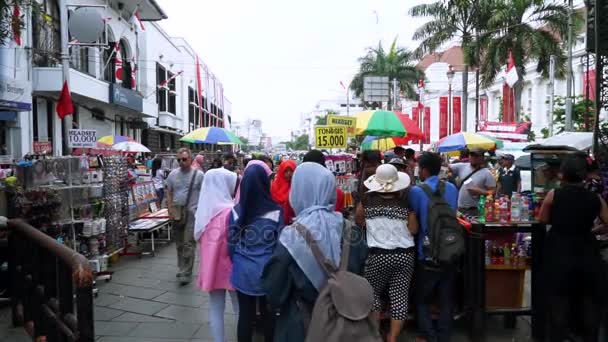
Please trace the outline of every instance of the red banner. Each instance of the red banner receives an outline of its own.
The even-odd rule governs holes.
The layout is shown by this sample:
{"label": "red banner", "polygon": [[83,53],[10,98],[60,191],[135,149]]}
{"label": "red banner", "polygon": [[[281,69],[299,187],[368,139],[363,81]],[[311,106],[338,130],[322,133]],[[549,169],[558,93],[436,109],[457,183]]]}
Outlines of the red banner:
{"label": "red banner", "polygon": [[448,135],[448,97],[440,97],[439,100],[439,139],[440,139]]}
{"label": "red banner", "polygon": [[515,113],[514,94],[513,90],[505,83],[503,86],[503,113],[502,122],[515,122]]}
{"label": "red banner", "polygon": [[452,107],[453,125],[452,134],[458,133],[461,132],[462,125],[461,116],[461,97],[453,97],[452,100]]}
{"label": "red banner", "polygon": [[[419,108],[416,106],[417,107],[412,107],[412,120],[417,123],[417,124],[420,128],[419,112]],[[420,141],[418,140],[413,140],[412,143],[417,143]]]}
{"label": "red banner", "polygon": [[430,143],[430,121],[431,123],[430,116],[430,107],[425,107],[424,110],[424,129],[425,143],[428,144]]}
{"label": "red banner", "polygon": [[[586,70],[583,74],[583,90],[584,100],[585,98],[586,100],[588,95],[589,100],[594,101],[595,101],[595,97],[596,81],[596,71],[594,70],[590,70],[587,72]],[[589,90],[589,94],[587,95],[587,90]]]}
{"label": "red banner", "polygon": [[488,97],[486,96],[481,96],[480,98],[479,125],[483,126],[484,123],[488,121]]}

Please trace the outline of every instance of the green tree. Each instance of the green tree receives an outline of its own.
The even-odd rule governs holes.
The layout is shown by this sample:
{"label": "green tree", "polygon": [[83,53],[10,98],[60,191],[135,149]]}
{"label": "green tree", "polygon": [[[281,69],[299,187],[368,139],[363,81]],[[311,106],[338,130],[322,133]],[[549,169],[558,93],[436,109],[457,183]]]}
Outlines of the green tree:
{"label": "green tree", "polygon": [[[591,132],[595,124],[595,103],[591,100],[587,100],[582,96],[576,96],[574,106],[573,104],[572,117],[573,127],[574,131],[580,131]],[[553,122],[554,126],[554,134],[558,134],[564,132],[565,128],[565,103],[566,97],[556,96],[554,100]]]}
{"label": "green tree", "polygon": [[477,42],[475,38],[476,30],[482,30],[486,25],[491,7],[495,0],[486,0],[482,1],[476,0],[439,0],[433,3],[416,5],[409,10],[410,16],[430,18],[432,19],[421,26],[414,32],[413,40],[421,41],[419,46],[414,52],[416,58],[421,58],[442,48],[448,43],[458,40],[464,53],[464,68],[462,76],[462,111],[463,115],[462,126],[466,127],[467,118],[468,90],[468,84],[469,68],[478,64]]}
{"label": "green tree", "polygon": [[[39,9],[39,4],[34,0],[0,0],[0,45],[5,43],[9,40],[13,38],[13,34],[14,30],[20,30],[25,28],[25,14],[29,11]],[[15,16],[15,6],[18,6],[20,15]],[[25,34],[25,32],[21,35]]]}
{"label": "green tree", "polygon": [[[359,70],[352,80],[350,87],[354,92],[357,97],[362,97],[364,89],[364,78],[367,76],[388,76],[390,80],[397,79],[401,91],[409,98],[415,98],[415,87],[422,76],[422,72],[416,69],[414,63],[414,56],[409,50],[397,46],[397,36],[393,41],[389,50],[387,52],[380,41],[377,47],[368,47],[366,55],[358,59],[360,66]],[[389,102],[389,108],[392,103],[392,98]]]}
{"label": "green tree", "polygon": [[241,145],[241,148],[243,152],[247,152],[250,151],[249,140],[246,138],[242,136],[239,136],[239,138],[243,143],[243,145]]}
{"label": "green tree", "polygon": [[[483,86],[489,86],[494,83],[496,76],[507,65],[510,50],[512,53],[520,80],[514,85],[516,119],[519,119],[523,86],[523,78],[526,64],[535,61],[537,70],[544,78],[549,76],[549,61],[551,55],[555,55],[558,76],[563,76],[565,72],[565,61],[564,48],[561,42],[567,34],[568,26],[568,10],[566,6],[558,3],[541,0],[505,0],[503,1],[492,1],[493,7],[485,29],[482,33],[480,39],[480,46],[482,46],[482,58],[480,62],[481,79]],[[575,18],[575,23],[578,23],[580,18]]]}
{"label": "green tree", "polygon": [[291,150],[308,150],[309,146],[309,138],[308,134],[303,134],[299,136],[298,136],[293,140],[295,141],[287,142],[283,142],[285,143],[287,148]]}
{"label": "green tree", "polygon": [[339,115],[340,113],[334,110],[330,109],[326,109],[325,112],[326,113],[315,117],[315,125],[326,125],[327,123],[327,115]]}

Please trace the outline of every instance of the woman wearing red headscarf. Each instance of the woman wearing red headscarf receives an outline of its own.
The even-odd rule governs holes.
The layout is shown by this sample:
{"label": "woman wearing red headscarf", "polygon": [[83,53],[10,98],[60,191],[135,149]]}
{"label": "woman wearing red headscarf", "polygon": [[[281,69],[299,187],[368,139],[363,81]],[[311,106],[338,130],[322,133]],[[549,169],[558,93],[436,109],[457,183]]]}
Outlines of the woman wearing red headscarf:
{"label": "woman wearing red headscarf", "polygon": [[291,160],[285,160],[280,165],[276,177],[271,187],[271,193],[274,201],[278,203],[282,207],[284,216],[284,221],[286,225],[291,224],[292,220],[295,216],[295,214],[289,203],[289,195],[291,187],[291,180],[297,164]]}

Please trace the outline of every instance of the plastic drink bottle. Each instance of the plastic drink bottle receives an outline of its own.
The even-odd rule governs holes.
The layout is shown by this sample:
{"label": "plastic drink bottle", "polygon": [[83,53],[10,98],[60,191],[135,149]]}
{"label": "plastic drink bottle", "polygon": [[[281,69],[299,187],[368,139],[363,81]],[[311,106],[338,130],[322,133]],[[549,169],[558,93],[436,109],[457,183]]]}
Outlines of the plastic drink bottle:
{"label": "plastic drink bottle", "polygon": [[516,222],[520,221],[521,211],[520,198],[519,194],[515,193],[514,193],[511,198],[511,208],[510,212],[511,218],[510,216],[511,221]]}
{"label": "plastic drink bottle", "polygon": [[511,263],[511,255],[509,246],[506,242],[503,248],[504,265],[510,265]]}
{"label": "plastic drink bottle", "polygon": [[485,223],[485,196],[481,195],[479,200],[478,207],[478,221],[482,223]]}

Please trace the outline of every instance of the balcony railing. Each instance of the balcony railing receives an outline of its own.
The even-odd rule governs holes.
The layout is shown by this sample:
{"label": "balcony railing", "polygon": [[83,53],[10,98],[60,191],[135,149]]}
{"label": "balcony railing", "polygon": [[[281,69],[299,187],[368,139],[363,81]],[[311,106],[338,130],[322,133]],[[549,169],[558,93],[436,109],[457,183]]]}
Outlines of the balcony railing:
{"label": "balcony railing", "polygon": [[84,256],[61,244],[37,229],[20,220],[10,220],[9,225],[9,267],[11,286],[12,321],[15,326],[23,326],[36,342],[44,339],[48,342],[65,341],[85,342],[94,341],[93,296],[93,275],[88,262]]}

